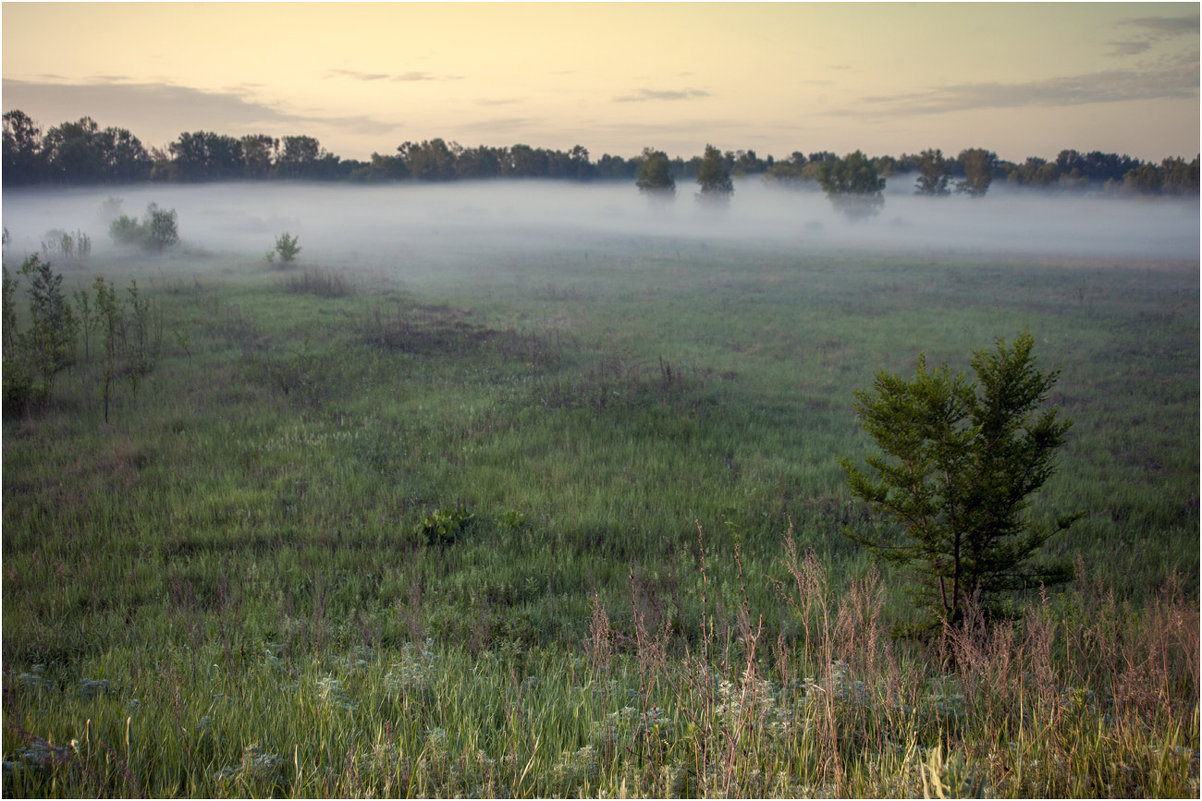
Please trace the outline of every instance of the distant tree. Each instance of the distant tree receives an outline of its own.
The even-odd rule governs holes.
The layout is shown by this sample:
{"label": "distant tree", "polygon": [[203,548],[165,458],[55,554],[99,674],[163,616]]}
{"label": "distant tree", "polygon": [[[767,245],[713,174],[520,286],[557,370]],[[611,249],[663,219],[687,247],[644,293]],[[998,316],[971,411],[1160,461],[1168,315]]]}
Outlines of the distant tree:
{"label": "distant tree", "polygon": [[43,152],[48,177],[54,181],[68,183],[91,183],[101,180],[103,173],[101,165],[103,160],[102,147],[99,137],[99,125],[89,117],[85,117],[74,123],[66,122],[49,130],[43,139]]}
{"label": "distant tree", "polygon": [[716,147],[707,144],[697,172],[697,182],[701,188],[698,198],[707,203],[726,203],[734,193],[734,189],[730,171],[722,154]]}
{"label": "distant tree", "polygon": [[636,185],[641,193],[657,199],[672,199],[675,195],[675,181],[671,171],[671,163],[665,152],[646,147],[643,152],[639,163],[636,181]]}
{"label": "distant tree", "polygon": [[728,153],[728,159],[732,164],[731,170],[733,174],[740,176],[764,173],[768,167],[767,163],[759,158],[754,150],[738,150],[732,154]]}
{"label": "distant tree", "polygon": [[10,186],[34,183],[40,179],[43,165],[42,154],[42,133],[33,120],[21,111],[15,110],[3,114],[3,183]]}
{"label": "distant tree", "polygon": [[819,184],[834,206],[853,220],[860,220],[877,214],[884,205],[883,191],[887,180],[880,177],[872,163],[862,152],[857,150],[847,156],[819,162],[818,175]]}
{"label": "distant tree", "polygon": [[126,129],[120,128],[108,128],[104,130],[109,139],[109,148],[111,179],[120,182],[131,182],[145,180],[149,177],[152,167],[152,161],[149,153],[136,136]]}
{"label": "distant tree", "polygon": [[177,141],[170,144],[169,148],[176,166],[176,174],[179,179],[190,181],[226,180],[244,175],[245,167],[241,141],[232,137],[206,131],[189,132],[181,133]]}
{"label": "distant tree", "polygon": [[888,155],[873,157],[872,161],[873,165],[877,170],[879,176],[887,179],[899,171],[899,164],[897,159]]}
{"label": "distant tree", "polygon": [[447,181],[456,178],[456,155],[443,139],[436,138],[421,143],[407,142],[401,144],[397,149],[411,176],[420,181]]}
{"label": "distant tree", "polygon": [[42,154],[50,179],[65,183],[95,183],[109,181],[142,180],[150,175],[152,159],[141,144],[128,130],[109,127],[102,130],[89,116],[72,123],[64,123],[49,130],[42,141]]}
{"label": "distant tree", "polygon": [[604,153],[595,164],[595,173],[598,178],[610,180],[631,180],[635,178],[639,167],[638,159],[627,160],[622,157]]}
{"label": "distant tree", "polygon": [[379,181],[402,180],[411,176],[402,156],[389,156],[372,152],[366,180],[371,181]]}
{"label": "distant tree", "polygon": [[777,160],[765,171],[765,180],[791,187],[798,187],[806,183],[817,181],[818,164],[810,165],[805,154],[799,151],[794,151],[788,160]]}
{"label": "distant tree", "polygon": [[351,172],[362,163],[349,160],[345,161],[335,154],[322,150],[318,158],[304,168],[301,177],[309,179],[331,181],[348,178]]}
{"label": "distant tree", "polygon": [[489,179],[498,177],[501,173],[502,165],[505,155],[502,149],[482,145],[472,148],[466,148],[461,151],[455,161],[455,177],[462,179]]}
{"label": "distant tree", "polygon": [[965,178],[956,185],[957,191],[965,193],[973,197],[983,197],[987,192],[993,178],[994,167],[997,160],[996,154],[984,149],[969,149],[961,152],[956,159],[961,163]]}
{"label": "distant tree", "polygon": [[1057,408],[1042,408],[1059,372],[1041,373],[1036,369],[1031,335],[1025,332],[1010,345],[1000,339],[993,350],[978,350],[971,361],[979,383],[971,384],[944,365],[931,372],[920,355],[915,376],[909,381],[886,372],[878,373],[872,392],[856,392],[856,412],[883,454],[868,458],[869,474],[842,459],[851,493],[899,524],[899,529],[884,536],[847,534],[878,557],[903,566],[914,574],[916,594],[936,623],[958,624],[974,598],[987,605],[1001,592],[1063,581],[1071,574],[1064,565],[1037,567],[1029,564],[1049,537],[1070,527],[1081,515],[1062,516],[1051,526],[1037,525],[1026,517],[1031,497],[1054,472],[1054,457],[1071,423],[1057,419]]}
{"label": "distant tree", "polygon": [[1124,191],[1140,194],[1156,194],[1162,191],[1164,180],[1164,171],[1160,166],[1150,163],[1146,163],[1129,171],[1124,175],[1122,184]]}
{"label": "distant tree", "polygon": [[151,167],[149,175],[150,180],[155,181],[170,182],[178,180],[178,169],[172,156],[169,151],[153,146],[150,151]]}
{"label": "distant tree", "polygon": [[1166,158],[1161,165],[1163,175],[1162,190],[1165,194],[1174,195],[1197,195],[1199,191],[1199,160],[1197,156],[1193,161],[1187,163],[1181,158]]}
{"label": "distant tree", "polygon": [[1127,172],[1140,166],[1141,162],[1126,155],[1120,155],[1095,151],[1083,154],[1075,150],[1061,150],[1054,162],[1061,175],[1081,185],[1091,182],[1102,183],[1109,181],[1120,181]]}
{"label": "distant tree", "polygon": [[301,178],[314,177],[315,167],[323,154],[318,140],[308,136],[287,136],[282,138],[282,149],[279,153],[276,160],[276,172],[279,176],[289,178]]}
{"label": "distant tree", "polygon": [[950,194],[948,183],[951,171],[940,149],[922,151],[918,170],[919,174],[916,183],[915,194],[936,197]]}
{"label": "distant tree", "polygon": [[509,174],[514,177],[524,178],[547,177],[549,164],[548,155],[544,150],[536,149],[524,144],[515,144],[509,148]]}
{"label": "distant tree", "polygon": [[594,165],[589,161],[589,151],[583,146],[578,144],[574,146],[568,155],[568,159],[570,168],[570,177],[582,181],[590,180],[594,177],[595,171]]}
{"label": "distant tree", "polygon": [[279,150],[279,140],[264,134],[252,134],[241,137],[240,142],[244,172],[247,177],[260,179],[268,177]]}
{"label": "distant tree", "polygon": [[1060,169],[1056,164],[1037,157],[1030,157],[1021,165],[1010,165],[1007,169],[1007,182],[1016,185],[1045,187],[1057,184],[1061,177]]}

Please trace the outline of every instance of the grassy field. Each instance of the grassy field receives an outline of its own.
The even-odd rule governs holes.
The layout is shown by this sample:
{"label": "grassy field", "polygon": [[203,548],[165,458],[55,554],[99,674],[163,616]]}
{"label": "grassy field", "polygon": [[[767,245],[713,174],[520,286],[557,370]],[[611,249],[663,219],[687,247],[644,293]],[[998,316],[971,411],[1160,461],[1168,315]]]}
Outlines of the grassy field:
{"label": "grassy field", "polygon": [[[49,408],[3,422],[3,793],[8,796],[452,795],[515,796],[834,795],[1197,796],[1199,791],[1199,263],[1012,258],[966,253],[899,256],[649,237],[597,238],[462,250],[270,266],[257,258],[195,252],[119,260],[102,254],[64,272],[73,290],[103,272],[123,294],[131,278],[152,302],[154,368],[138,383],[119,381],[108,423],[104,422],[97,337],[57,381]],[[979,621],[941,641],[919,642],[898,634],[914,617],[903,577],[873,563],[841,532],[879,524],[848,496],[839,457],[861,462],[871,447],[850,407],[880,368],[909,374],[919,353],[966,371],[971,352],[1030,329],[1041,367],[1062,370],[1054,400],[1074,423],[1056,473],[1030,511],[1037,518],[1081,509],[1087,516],[1048,550],[1077,564],[1074,582],[1015,600],[1014,621]]]}

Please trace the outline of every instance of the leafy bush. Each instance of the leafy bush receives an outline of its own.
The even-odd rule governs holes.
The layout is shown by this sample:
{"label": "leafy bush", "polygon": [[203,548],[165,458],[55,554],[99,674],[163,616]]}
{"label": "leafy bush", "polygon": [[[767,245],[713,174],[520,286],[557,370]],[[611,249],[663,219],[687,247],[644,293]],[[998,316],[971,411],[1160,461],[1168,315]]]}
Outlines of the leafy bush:
{"label": "leafy bush", "polygon": [[128,215],[122,214],[112,220],[110,224],[110,237],[119,244],[134,245],[141,245],[143,240],[143,228],[137,219]]}
{"label": "leafy bush", "polygon": [[415,533],[429,545],[447,544],[455,540],[458,536],[474,519],[475,515],[463,506],[448,509],[440,508],[424,516],[415,527]]}
{"label": "leafy bush", "polygon": [[148,232],[149,246],[157,250],[162,250],[177,243],[179,239],[177,227],[177,216],[174,210],[161,210],[153,203],[148,206],[147,215],[143,223]]}
{"label": "leafy bush", "polygon": [[179,242],[176,210],[164,210],[152,203],[147,208],[146,216],[140,222],[134,218],[123,214],[115,218],[110,225],[110,236],[116,243],[135,246],[148,250],[161,251]]}

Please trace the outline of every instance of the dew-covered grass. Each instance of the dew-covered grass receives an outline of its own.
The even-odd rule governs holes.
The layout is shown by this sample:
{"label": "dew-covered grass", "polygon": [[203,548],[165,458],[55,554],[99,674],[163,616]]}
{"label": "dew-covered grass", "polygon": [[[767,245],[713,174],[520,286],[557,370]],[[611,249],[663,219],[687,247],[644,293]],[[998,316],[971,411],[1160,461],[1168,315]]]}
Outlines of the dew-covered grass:
{"label": "dew-covered grass", "polygon": [[[441,274],[409,278],[402,260],[268,266],[254,259],[202,254],[125,262],[98,256],[66,280],[82,288],[100,271],[120,286],[135,277],[164,322],[155,367],[138,385],[119,383],[109,423],[104,422],[95,360],[84,358],[58,378],[51,407],[4,422],[3,524],[4,794],[14,796],[421,796],[808,795],[1191,796],[1198,795],[1198,264],[1101,260],[1072,263],[978,255],[894,256],[648,238],[462,256]],[[870,448],[850,406],[879,368],[908,373],[918,353],[966,370],[971,351],[1030,329],[1040,366],[1061,371],[1054,400],[1074,422],[1056,474],[1033,504],[1033,516],[1083,509],[1087,516],[1048,550],[1077,564],[1074,582],[1014,600],[1015,620],[980,620],[955,637],[920,641],[902,634],[914,617],[904,576],[872,564],[842,529],[878,525],[847,494],[838,457],[862,460]]]}

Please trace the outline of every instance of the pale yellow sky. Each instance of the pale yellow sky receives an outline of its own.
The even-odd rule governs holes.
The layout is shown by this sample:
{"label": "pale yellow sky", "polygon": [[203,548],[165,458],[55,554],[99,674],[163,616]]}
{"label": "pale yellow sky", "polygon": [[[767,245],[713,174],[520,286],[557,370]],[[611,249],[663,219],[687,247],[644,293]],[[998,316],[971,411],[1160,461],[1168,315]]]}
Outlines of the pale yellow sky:
{"label": "pale yellow sky", "polygon": [[966,147],[987,147],[1005,158],[1054,157],[1061,148],[1121,152],[1148,159],[1195,155],[1199,148],[1199,4],[806,4],[634,4],[154,3],[110,4],[3,3],[3,110],[22,109],[45,128],[89,114],[103,126],[127,127],[148,146],[164,146],[184,131],[315,135],[329,151],[350,159],[391,152],[403,141],[442,137],[468,146],[524,144],[632,156],[649,145],[686,157],[700,154],[706,143],[786,157],[794,150],[898,154],[936,147],[953,154]]}

